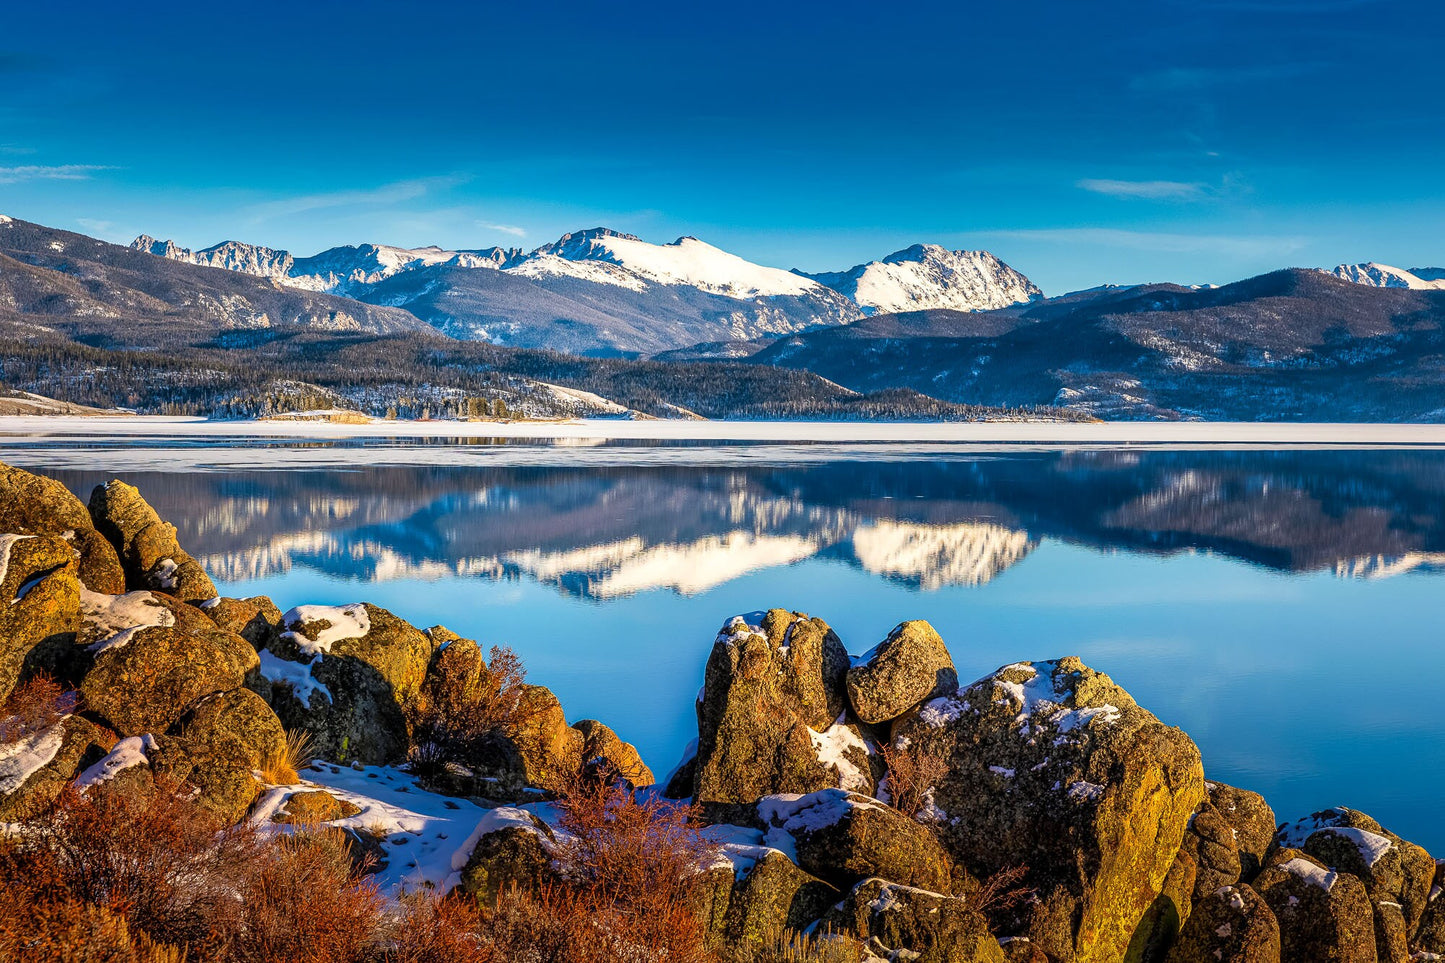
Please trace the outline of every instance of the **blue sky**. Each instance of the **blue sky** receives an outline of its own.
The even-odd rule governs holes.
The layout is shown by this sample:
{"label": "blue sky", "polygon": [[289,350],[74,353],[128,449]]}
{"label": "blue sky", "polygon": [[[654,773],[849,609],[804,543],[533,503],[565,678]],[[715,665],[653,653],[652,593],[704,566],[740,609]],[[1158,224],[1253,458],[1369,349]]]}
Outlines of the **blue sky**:
{"label": "blue sky", "polygon": [[1107,281],[1223,282],[1278,267],[1375,260],[1407,267],[1445,263],[1445,199],[1438,176],[1445,151],[1445,6],[1425,0],[1155,0],[1147,2],[774,3],[380,4],[207,5],[11,4],[0,37],[0,212],[124,242],[141,231],[197,247],[233,237],[308,254],[342,242],[534,247],[570,230],[603,224],[661,242],[689,233],[762,263],[813,270],[839,269],[921,241],[992,250],[1054,293]]}

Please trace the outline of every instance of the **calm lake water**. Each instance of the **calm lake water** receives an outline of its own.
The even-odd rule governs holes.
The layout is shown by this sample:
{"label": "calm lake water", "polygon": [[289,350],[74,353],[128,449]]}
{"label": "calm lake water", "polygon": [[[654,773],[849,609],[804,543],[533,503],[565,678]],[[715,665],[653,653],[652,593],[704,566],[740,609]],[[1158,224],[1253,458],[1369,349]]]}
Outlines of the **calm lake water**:
{"label": "calm lake water", "polygon": [[449,444],[392,442],[277,444],[37,442],[0,442],[0,460],[56,475],[80,495],[114,475],[138,485],[230,596],[269,595],[280,605],[374,601],[421,627],[441,623],[484,644],[510,644],[524,657],[531,680],[553,688],[571,719],[601,718],[637,747],[661,776],[696,732],[692,706],[716,629],[732,614],[780,605],[828,619],[853,653],[865,652],[902,619],[928,619],[947,641],[964,680],[1009,662],[1076,654],[1113,677],[1165,721],[1183,727],[1201,747],[1209,777],[1263,792],[1283,820],[1338,803],[1362,809],[1438,854],[1444,852],[1445,688],[1445,451],[1309,451],[1013,450],[926,446]]}

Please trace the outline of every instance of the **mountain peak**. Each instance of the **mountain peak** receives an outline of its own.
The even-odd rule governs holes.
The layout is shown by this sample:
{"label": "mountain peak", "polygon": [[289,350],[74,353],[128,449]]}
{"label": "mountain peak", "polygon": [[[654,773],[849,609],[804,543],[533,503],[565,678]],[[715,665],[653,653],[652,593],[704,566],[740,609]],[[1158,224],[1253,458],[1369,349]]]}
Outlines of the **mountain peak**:
{"label": "mountain peak", "polygon": [[811,275],[816,280],[848,296],[868,313],[892,313],[936,309],[971,311],[994,309],[1042,298],[1042,292],[1027,278],[986,251],[951,251],[939,245],[918,243],[878,260],[856,266],[845,272]]}
{"label": "mountain peak", "polygon": [[[1376,287],[1404,288],[1416,290],[1445,290],[1445,281],[1437,277],[1424,278],[1411,271],[1376,262],[1366,262],[1358,264],[1341,264],[1328,273],[1357,284]],[[1422,269],[1428,273],[1431,269]]]}

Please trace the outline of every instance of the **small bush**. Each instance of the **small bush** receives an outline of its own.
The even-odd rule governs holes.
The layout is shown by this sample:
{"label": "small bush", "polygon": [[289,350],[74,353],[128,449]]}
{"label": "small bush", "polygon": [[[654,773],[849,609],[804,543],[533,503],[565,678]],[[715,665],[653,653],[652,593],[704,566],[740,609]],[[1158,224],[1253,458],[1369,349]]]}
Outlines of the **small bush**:
{"label": "small bush", "polygon": [[37,675],[15,689],[0,705],[0,743],[14,742],[53,726],[64,715],[75,710],[78,704],[78,694],[71,690],[67,690],[49,676]]}
{"label": "small bush", "polygon": [[441,778],[459,766],[469,768],[502,761],[505,754],[503,745],[528,723],[537,710],[526,697],[525,669],[518,655],[508,647],[493,646],[488,663],[475,666],[476,672],[437,673],[409,708],[414,746],[408,759],[413,772],[425,780]]}
{"label": "small bush", "polygon": [[887,770],[886,785],[890,803],[894,808],[910,816],[916,816],[930,804],[932,791],[941,777],[948,771],[948,760],[927,750],[918,743],[900,739],[898,743],[882,746],[881,753]]}

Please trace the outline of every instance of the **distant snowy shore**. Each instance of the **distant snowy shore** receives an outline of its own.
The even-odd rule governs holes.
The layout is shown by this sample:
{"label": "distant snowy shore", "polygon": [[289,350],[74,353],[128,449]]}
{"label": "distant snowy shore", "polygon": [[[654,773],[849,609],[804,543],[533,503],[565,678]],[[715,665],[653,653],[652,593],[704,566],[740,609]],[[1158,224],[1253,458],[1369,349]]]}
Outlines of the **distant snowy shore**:
{"label": "distant snowy shore", "polygon": [[914,423],[773,421],[595,420],[484,422],[377,420],[362,424],[303,421],[213,421],[197,418],[152,416],[0,416],[0,437],[83,436],[121,439],[167,437],[237,439],[246,437],[328,439],[365,438],[412,438],[757,442],[1045,444],[1070,445],[1129,444],[1153,445],[1328,446],[1362,447],[1445,446],[1445,424],[1409,424],[1182,422],[1108,422],[1086,423],[1020,422]]}

